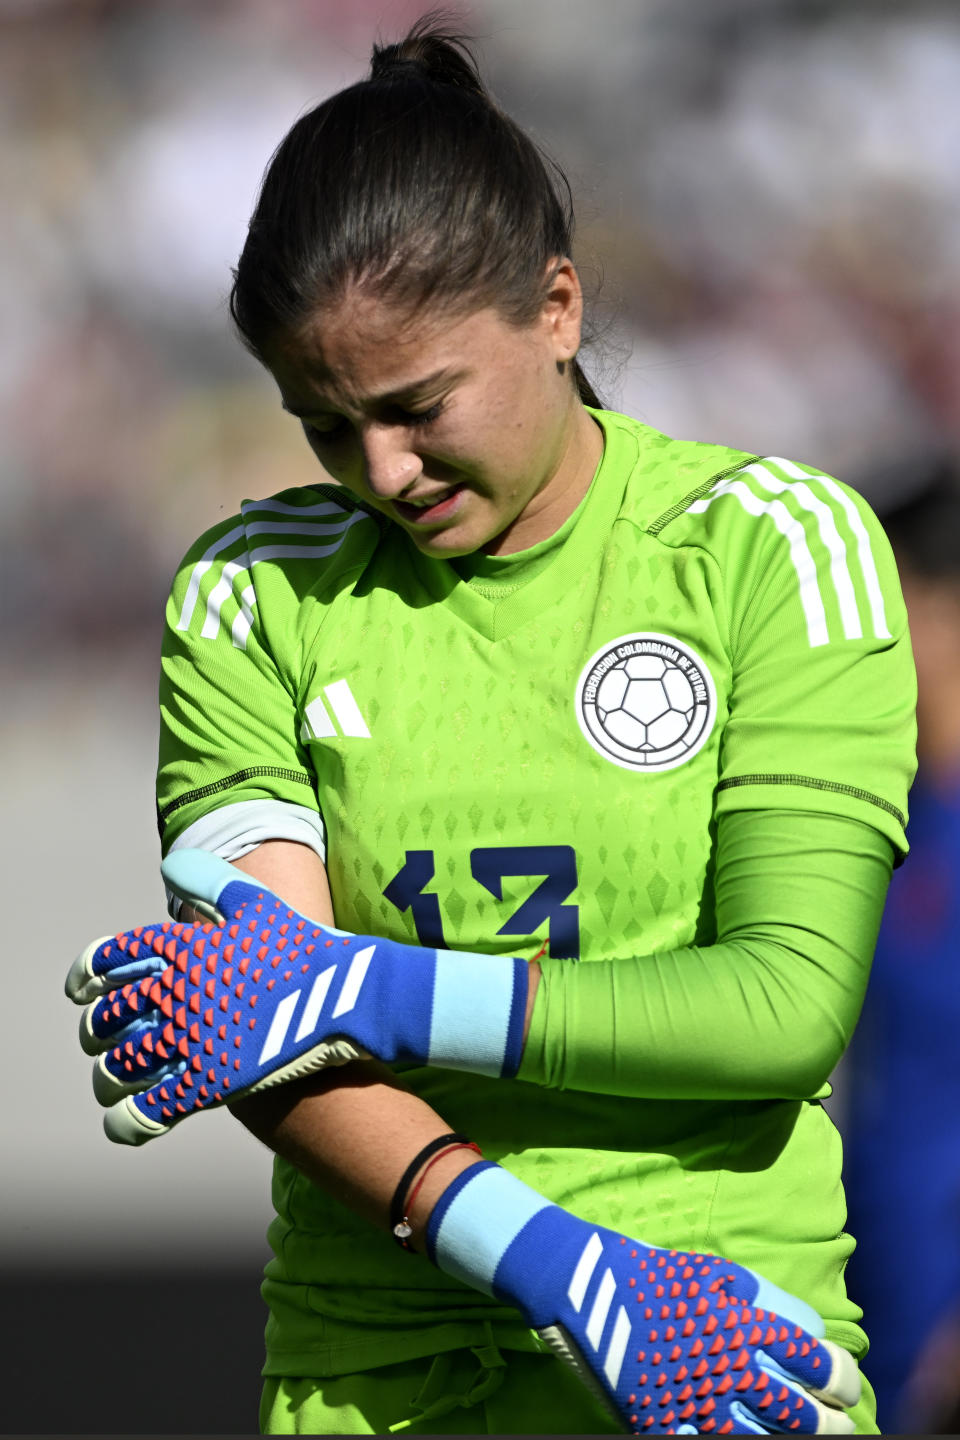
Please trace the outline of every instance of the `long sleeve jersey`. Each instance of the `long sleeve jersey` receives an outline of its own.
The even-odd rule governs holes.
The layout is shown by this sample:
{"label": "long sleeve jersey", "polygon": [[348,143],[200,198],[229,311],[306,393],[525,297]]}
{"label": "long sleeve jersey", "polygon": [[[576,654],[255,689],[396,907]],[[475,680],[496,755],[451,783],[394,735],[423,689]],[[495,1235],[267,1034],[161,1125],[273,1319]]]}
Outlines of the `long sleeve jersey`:
{"label": "long sleeve jersey", "polygon": [[[606,439],[603,460],[584,501],[554,537],[515,556],[424,557],[400,530],[336,487],[317,485],[249,504],[197,541],[174,582],[164,648],[158,805],[164,848],[195,843],[234,858],[269,838],[309,843],[326,862],[338,926],[430,945],[543,957],[544,977],[520,1077],[507,1081],[410,1066],[401,1076],[450,1123],[555,1202],[656,1244],[716,1250],[762,1271],[821,1310],[832,1334],[857,1352],[864,1345],[840,1278],[847,1254],[837,1138],[817,1099],[857,1017],[890,861],[903,855],[906,795],[913,772],[914,680],[902,600],[887,542],[861,498],[810,467],[672,439],[624,417],[596,411]],[[489,1320],[512,1345],[535,1347],[514,1314],[408,1257],[278,1159],[268,1272],[268,1374],[332,1374],[473,1342]]]}

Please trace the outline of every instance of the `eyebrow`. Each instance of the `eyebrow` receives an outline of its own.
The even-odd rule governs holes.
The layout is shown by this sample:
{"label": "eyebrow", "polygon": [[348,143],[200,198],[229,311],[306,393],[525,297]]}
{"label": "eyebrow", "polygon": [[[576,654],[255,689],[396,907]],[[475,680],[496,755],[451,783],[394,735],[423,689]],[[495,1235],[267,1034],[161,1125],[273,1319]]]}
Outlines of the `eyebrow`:
{"label": "eyebrow", "polygon": [[[466,374],[465,369],[455,370],[442,368],[399,388],[366,397],[367,402],[374,405],[397,404],[432,386],[441,380],[452,383]],[[300,419],[306,419],[318,413],[322,406],[315,406],[305,409],[300,409],[283,401],[282,408],[291,415]]]}

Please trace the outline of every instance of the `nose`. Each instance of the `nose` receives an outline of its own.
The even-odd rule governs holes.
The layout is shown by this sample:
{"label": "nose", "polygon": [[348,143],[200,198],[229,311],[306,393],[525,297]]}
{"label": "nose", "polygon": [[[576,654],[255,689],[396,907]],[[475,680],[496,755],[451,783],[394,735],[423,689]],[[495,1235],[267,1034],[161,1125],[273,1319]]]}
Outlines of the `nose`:
{"label": "nose", "polygon": [[423,468],[421,459],[409,449],[408,435],[400,426],[370,425],[362,432],[361,441],[366,485],[375,498],[387,500],[398,498],[419,478]]}

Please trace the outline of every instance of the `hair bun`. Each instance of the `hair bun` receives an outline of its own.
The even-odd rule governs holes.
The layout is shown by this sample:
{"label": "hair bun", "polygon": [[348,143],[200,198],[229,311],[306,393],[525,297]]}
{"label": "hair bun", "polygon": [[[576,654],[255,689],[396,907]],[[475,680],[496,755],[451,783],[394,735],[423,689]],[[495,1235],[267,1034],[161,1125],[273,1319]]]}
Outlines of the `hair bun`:
{"label": "hair bun", "polygon": [[385,46],[373,46],[370,79],[374,81],[399,80],[408,77],[416,70],[421,76],[436,83],[452,85],[488,99],[477,64],[464,37],[443,28],[442,18],[432,14],[417,21],[402,41]]}

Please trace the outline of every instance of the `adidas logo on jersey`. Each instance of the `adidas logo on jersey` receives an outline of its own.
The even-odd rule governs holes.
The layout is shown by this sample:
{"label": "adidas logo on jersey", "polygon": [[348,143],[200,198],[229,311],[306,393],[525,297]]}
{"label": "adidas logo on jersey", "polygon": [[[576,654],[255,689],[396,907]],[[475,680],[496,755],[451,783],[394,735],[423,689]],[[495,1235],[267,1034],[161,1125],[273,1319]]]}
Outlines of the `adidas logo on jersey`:
{"label": "adidas logo on jersey", "polygon": [[317,696],[306,704],[300,734],[301,740],[305,743],[319,739],[337,737],[370,738],[370,732],[348,683],[344,678],[323,686],[323,696]]}

